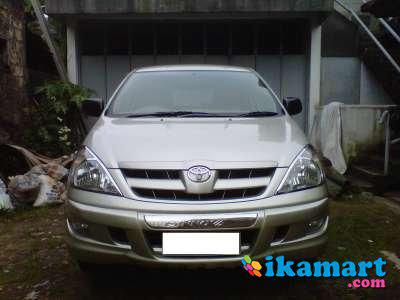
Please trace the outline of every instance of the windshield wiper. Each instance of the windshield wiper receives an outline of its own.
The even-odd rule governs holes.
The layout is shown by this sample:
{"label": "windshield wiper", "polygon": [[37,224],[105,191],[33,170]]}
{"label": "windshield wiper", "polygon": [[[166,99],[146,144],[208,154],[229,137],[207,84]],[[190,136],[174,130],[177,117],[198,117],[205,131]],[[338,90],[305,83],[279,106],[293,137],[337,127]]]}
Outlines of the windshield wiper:
{"label": "windshield wiper", "polygon": [[167,112],[159,112],[145,113],[131,114],[126,116],[127,118],[131,118],[148,117],[174,117],[179,116],[183,114],[187,114],[191,112],[187,111],[175,111],[169,112],[165,111]]}
{"label": "windshield wiper", "polygon": [[188,117],[227,117],[230,115],[226,113],[216,113],[198,112],[188,112],[190,113],[183,114],[179,116],[183,118]]}
{"label": "windshield wiper", "polygon": [[275,112],[261,111],[257,111],[245,113],[240,113],[236,114],[230,113],[210,113],[206,112],[184,111],[169,111],[171,112],[165,111],[167,112],[162,112],[142,113],[126,115],[125,117],[128,118],[154,117],[178,117],[182,118],[193,117],[257,117],[274,116],[278,114]]}
{"label": "windshield wiper", "polygon": [[274,112],[264,111],[255,111],[251,112],[245,113],[234,115],[234,117],[264,117],[271,116],[275,116],[279,113]]}
{"label": "windshield wiper", "polygon": [[221,114],[210,113],[204,112],[184,111],[174,111],[172,112],[158,112],[148,113],[136,114],[132,114],[125,116],[128,118],[152,117],[183,117],[181,118],[188,117],[209,117],[224,116]]}

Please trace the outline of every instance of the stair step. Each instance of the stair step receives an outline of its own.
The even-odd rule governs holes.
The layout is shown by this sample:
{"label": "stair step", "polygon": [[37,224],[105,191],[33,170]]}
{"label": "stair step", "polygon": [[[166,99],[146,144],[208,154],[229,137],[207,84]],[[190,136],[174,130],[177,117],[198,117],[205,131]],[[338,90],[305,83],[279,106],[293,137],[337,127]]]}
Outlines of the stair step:
{"label": "stair step", "polygon": [[361,190],[374,193],[376,192],[376,189],[374,184],[368,181],[364,180],[352,175],[353,176],[347,176],[347,178],[351,184],[352,187],[355,187]]}
{"label": "stair step", "polygon": [[398,203],[399,205],[400,203],[400,191],[390,191],[384,194],[385,197],[390,199]]}
{"label": "stair step", "polygon": [[[357,166],[357,162],[362,162],[364,163],[360,163],[365,165],[366,163],[371,164],[378,169],[381,167],[383,169],[384,162],[385,158],[384,154],[384,150],[379,149],[375,152],[363,155],[362,153],[357,159],[355,163]],[[389,164],[392,166],[399,166],[400,168],[400,156],[399,156],[395,154],[400,154],[400,153],[395,153],[395,151],[391,151],[390,155]]]}
{"label": "stair step", "polygon": [[383,173],[383,167],[381,168],[372,167],[368,165],[360,165],[352,164],[347,172],[346,176],[350,181],[352,185],[365,190],[376,193],[377,191],[381,191],[385,190],[387,181],[387,177]]}
{"label": "stair step", "polygon": [[384,177],[385,177],[383,173],[383,167],[380,169],[379,169],[374,166],[354,165],[352,165],[351,168],[357,173],[363,176],[364,177],[372,179],[378,178],[380,179]]}
{"label": "stair step", "polygon": [[354,164],[354,163],[350,166],[346,176],[350,181],[354,185],[366,190],[379,193],[386,191],[390,187],[396,186],[400,185],[400,167],[390,167],[390,174],[386,176],[383,173],[383,165],[378,166],[371,160],[369,164]]}

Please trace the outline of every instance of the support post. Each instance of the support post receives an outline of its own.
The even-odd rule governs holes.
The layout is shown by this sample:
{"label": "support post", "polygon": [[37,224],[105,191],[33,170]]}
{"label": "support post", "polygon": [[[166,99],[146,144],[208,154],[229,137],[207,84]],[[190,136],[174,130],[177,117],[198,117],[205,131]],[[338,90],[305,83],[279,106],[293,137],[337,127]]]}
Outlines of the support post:
{"label": "support post", "polygon": [[385,131],[385,148],[384,167],[384,175],[387,176],[389,172],[389,168],[390,152],[391,139],[390,134],[390,112],[388,112],[387,116],[386,114]]}
{"label": "support post", "polygon": [[79,78],[78,74],[79,74],[78,70],[79,70],[78,64],[77,45],[77,36],[76,23],[74,22],[67,22],[67,67],[68,77],[71,83],[76,84],[80,83],[79,82]]}
{"label": "support post", "polygon": [[311,133],[311,131],[317,110],[321,104],[321,97],[320,93],[321,89],[321,50],[322,28],[320,24],[317,20],[313,20],[311,27],[310,59],[309,78],[309,102],[308,125],[308,132]]}

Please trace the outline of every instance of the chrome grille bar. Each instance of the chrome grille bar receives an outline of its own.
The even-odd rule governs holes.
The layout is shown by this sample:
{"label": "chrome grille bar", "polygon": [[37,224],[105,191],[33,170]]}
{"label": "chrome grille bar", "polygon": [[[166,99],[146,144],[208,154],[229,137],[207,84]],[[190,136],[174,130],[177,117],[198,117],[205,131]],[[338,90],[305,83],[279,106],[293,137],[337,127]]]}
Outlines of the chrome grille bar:
{"label": "chrome grille bar", "polygon": [[265,168],[263,169],[232,169],[214,170],[216,177],[213,187],[209,192],[204,194],[192,193],[187,192],[187,184],[183,181],[186,170],[159,170],[153,169],[149,170],[145,169],[121,169],[129,186],[138,197],[159,200],[205,201],[210,200],[220,200],[243,199],[253,198],[262,194],[270,183],[275,169],[273,168]]}

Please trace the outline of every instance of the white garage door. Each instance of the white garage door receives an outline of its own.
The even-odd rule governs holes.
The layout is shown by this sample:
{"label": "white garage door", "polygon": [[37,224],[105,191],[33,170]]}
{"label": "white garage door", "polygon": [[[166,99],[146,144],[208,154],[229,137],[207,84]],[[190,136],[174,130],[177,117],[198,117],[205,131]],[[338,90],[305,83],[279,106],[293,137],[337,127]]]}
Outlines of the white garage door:
{"label": "white garage door", "polygon": [[258,71],[272,87],[280,98],[288,96],[299,97],[303,102],[304,109],[301,115],[294,117],[301,127],[305,129],[307,108],[306,89],[306,26],[304,22],[296,21],[231,21],[233,22],[171,23],[135,23],[127,24],[123,23],[103,24],[81,24],[80,38],[81,76],[81,83],[95,91],[97,95],[107,101],[126,74],[132,69],[147,66],[177,64],[208,64],[231,65],[249,67]]}

